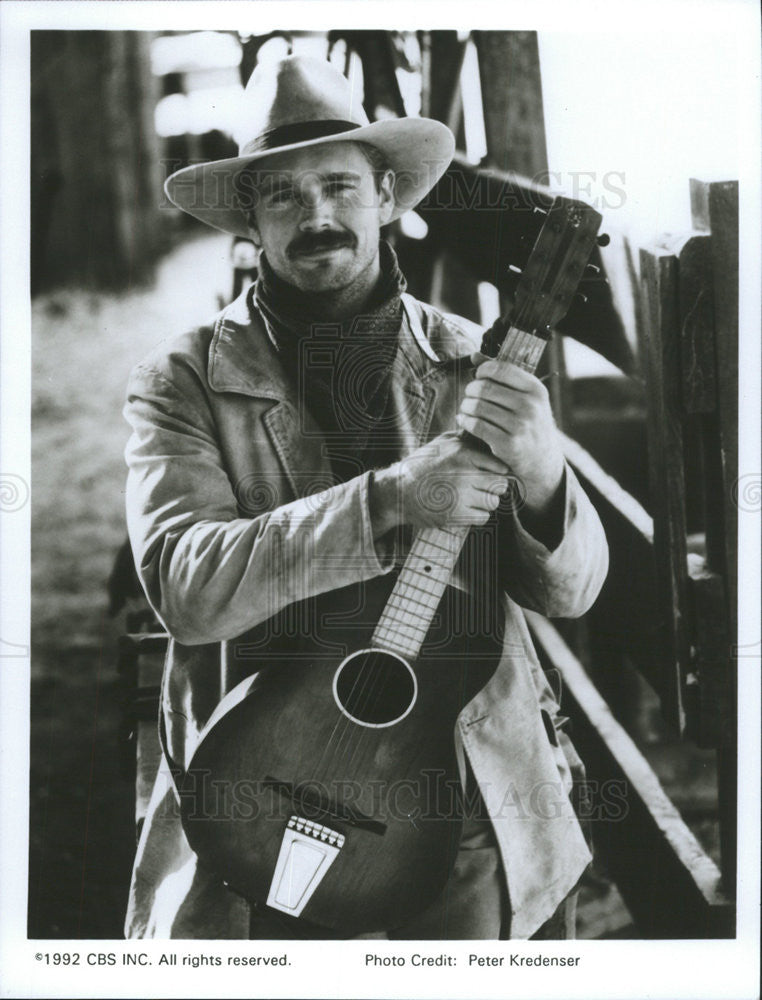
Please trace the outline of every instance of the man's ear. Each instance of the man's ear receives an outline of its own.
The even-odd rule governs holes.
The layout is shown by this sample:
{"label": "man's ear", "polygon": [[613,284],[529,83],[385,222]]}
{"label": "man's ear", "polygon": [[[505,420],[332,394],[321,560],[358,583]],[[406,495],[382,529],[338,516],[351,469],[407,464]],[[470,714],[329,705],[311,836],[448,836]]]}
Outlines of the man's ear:
{"label": "man's ear", "polygon": [[396,204],[394,193],[394,186],[395,176],[393,170],[387,170],[381,179],[379,187],[379,217],[380,225],[385,225],[389,220],[395,208]]}

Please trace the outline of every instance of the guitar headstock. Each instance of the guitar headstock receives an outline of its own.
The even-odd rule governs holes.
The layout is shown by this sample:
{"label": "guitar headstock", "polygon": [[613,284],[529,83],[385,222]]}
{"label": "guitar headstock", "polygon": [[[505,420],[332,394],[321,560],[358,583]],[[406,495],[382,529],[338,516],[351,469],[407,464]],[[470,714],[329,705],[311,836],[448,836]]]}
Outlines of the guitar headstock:
{"label": "guitar headstock", "polygon": [[553,327],[566,315],[583,276],[597,237],[602,218],[601,214],[585,203],[559,196],[553,200],[515,290],[514,306],[510,319],[511,325],[548,340]]}

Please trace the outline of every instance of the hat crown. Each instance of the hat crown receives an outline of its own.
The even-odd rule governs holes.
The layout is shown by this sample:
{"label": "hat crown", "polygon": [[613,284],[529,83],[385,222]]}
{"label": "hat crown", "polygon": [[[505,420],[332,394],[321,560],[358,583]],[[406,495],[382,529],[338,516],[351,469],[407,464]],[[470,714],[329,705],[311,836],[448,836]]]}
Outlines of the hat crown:
{"label": "hat crown", "polygon": [[359,89],[327,61],[304,56],[289,56],[277,61],[259,64],[252,74],[244,92],[244,118],[239,134],[239,148],[242,155],[261,137],[275,129],[294,124],[334,121],[350,122],[360,126],[368,125],[368,119],[363,107]]}

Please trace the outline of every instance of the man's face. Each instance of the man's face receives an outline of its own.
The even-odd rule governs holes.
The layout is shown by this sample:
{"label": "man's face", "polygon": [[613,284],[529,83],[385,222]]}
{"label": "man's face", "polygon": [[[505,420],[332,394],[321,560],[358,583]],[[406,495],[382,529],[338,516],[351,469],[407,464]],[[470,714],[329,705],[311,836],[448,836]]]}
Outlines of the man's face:
{"label": "man's face", "polygon": [[359,147],[350,141],[316,146],[274,155],[255,167],[257,182],[257,203],[250,223],[252,239],[265,253],[269,264],[280,278],[303,291],[315,292],[348,289],[356,280],[361,282],[377,269],[379,230],[389,219],[394,209],[391,173],[384,177],[378,189],[370,164]]}

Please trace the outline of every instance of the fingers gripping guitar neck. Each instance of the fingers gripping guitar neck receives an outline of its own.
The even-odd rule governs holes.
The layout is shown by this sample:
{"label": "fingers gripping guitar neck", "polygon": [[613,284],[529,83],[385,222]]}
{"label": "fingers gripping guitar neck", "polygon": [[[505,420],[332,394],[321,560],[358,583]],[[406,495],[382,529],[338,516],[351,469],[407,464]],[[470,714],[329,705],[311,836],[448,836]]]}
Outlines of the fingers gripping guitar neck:
{"label": "fingers gripping guitar neck", "polygon": [[[384,611],[373,635],[372,646],[397,653],[411,660],[416,659],[456,564],[471,526],[454,524],[443,528],[426,528],[418,532]],[[511,326],[498,355],[501,360],[508,360],[530,372],[534,373],[547,341]]]}

